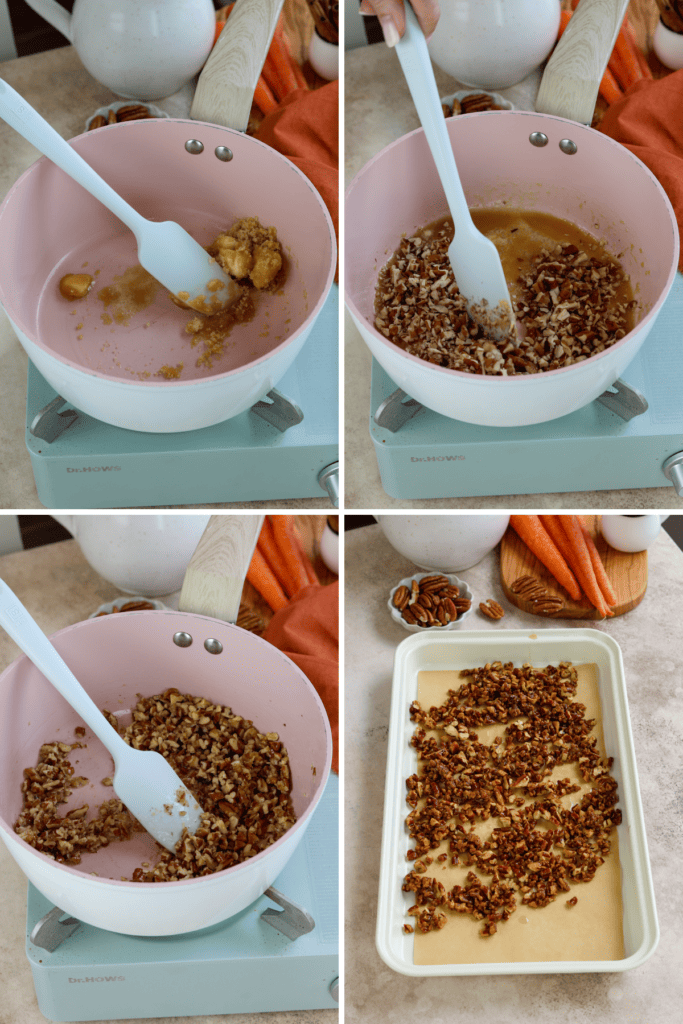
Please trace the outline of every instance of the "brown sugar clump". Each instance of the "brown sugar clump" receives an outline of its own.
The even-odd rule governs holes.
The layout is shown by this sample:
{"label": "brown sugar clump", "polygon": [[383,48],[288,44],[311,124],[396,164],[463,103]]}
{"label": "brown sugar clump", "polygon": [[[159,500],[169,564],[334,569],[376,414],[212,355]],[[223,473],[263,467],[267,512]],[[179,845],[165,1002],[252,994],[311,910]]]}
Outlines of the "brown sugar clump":
{"label": "brown sugar clump", "polygon": [[158,375],[162,376],[166,379],[176,379],[180,377],[184,366],[183,361],[175,366],[165,365],[161,367],[157,372]]}
{"label": "brown sugar clump", "polygon": [[280,245],[275,227],[263,227],[257,217],[248,217],[237,220],[229,230],[219,235],[208,249],[209,253],[216,258],[225,271],[238,280],[248,279],[254,287],[261,290],[268,287],[274,280],[283,265]]}

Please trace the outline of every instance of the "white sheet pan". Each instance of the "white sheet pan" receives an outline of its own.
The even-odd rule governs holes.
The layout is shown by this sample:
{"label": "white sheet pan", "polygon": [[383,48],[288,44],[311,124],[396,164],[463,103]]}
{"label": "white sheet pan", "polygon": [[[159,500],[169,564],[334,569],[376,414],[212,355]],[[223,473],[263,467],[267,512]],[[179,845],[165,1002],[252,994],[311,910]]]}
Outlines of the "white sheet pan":
{"label": "white sheet pan", "polygon": [[[536,632],[528,630],[483,630],[411,636],[398,646],[395,656],[387,761],[376,941],[378,952],[387,965],[399,973],[415,976],[598,972],[621,972],[641,965],[656,950],[659,932],[629,715],[623,662],[620,647],[609,635],[593,629],[540,629]],[[405,853],[411,846],[405,823],[407,812],[405,779],[417,770],[417,757],[409,742],[415,727],[408,715],[409,704],[416,699],[419,671],[471,668],[497,660],[520,666],[527,662],[538,668],[563,661],[597,664],[605,743],[608,755],[614,758],[612,773],[617,781],[623,819],[618,831],[622,883],[623,921],[625,957],[621,960],[516,962],[477,964],[414,965],[413,961],[414,935],[401,931],[414,894],[401,892],[402,881],[409,868]]]}

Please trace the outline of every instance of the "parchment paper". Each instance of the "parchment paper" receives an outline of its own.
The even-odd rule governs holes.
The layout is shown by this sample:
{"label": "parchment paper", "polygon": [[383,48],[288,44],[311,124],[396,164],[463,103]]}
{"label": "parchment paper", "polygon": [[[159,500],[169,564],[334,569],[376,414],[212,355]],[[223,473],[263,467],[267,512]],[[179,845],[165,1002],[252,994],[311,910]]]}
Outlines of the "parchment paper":
{"label": "parchment paper", "polygon": [[[488,939],[479,935],[484,923],[468,915],[445,911],[448,921],[443,929],[426,933],[415,930],[414,963],[421,965],[472,963],[617,960],[624,958],[623,923],[620,870],[617,833],[615,829],[611,835],[611,851],[591,882],[572,885],[569,893],[561,893],[554,902],[543,908],[533,908],[520,904],[507,922],[500,922],[496,933]],[[591,735],[596,737],[601,758],[607,756],[604,741],[596,664],[577,665],[578,685],[575,700],[586,705],[586,718],[597,720]],[[466,680],[456,671],[421,671],[418,676],[418,698],[423,708],[443,704],[449,689],[458,689]],[[491,879],[473,867],[445,867],[436,860],[438,853],[447,852],[447,840],[439,850],[429,852],[435,861],[425,873],[439,879],[447,891],[457,884],[464,885],[467,873],[472,870],[488,885]],[[583,789],[561,798],[566,807],[576,803],[590,787],[583,782],[574,765],[557,765],[551,779],[569,778]],[[505,731],[503,724],[476,729],[480,742],[488,744]],[[476,832],[486,839],[498,824],[496,817],[477,825]],[[578,896],[578,903],[570,909],[565,901]],[[406,861],[406,874],[411,865]]]}

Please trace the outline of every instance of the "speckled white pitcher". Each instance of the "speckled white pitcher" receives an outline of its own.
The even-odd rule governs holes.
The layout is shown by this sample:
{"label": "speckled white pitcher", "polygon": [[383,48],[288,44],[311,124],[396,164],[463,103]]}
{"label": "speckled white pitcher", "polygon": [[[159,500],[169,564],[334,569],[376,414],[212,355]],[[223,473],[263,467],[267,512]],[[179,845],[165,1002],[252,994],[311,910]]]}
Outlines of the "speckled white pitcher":
{"label": "speckled white pitcher", "polygon": [[86,0],[76,0],[72,16],[54,0],[27,0],[28,4],[73,44],[81,61],[93,77],[121,97],[148,100],[164,98],[176,92],[201,69],[212,48],[215,31],[215,12],[212,0]]}
{"label": "speckled white pitcher", "polygon": [[439,515],[380,515],[376,517],[388,541],[396,550],[422,569],[453,573],[472,567],[480,561],[499,543],[508,525],[510,515],[471,515],[465,514]]}
{"label": "speckled white pitcher", "polygon": [[187,515],[132,515],[120,514],[94,515],[52,514],[77,540],[85,558],[100,575],[126,593],[155,597],[166,595],[180,589],[188,563],[211,517],[205,514]]}

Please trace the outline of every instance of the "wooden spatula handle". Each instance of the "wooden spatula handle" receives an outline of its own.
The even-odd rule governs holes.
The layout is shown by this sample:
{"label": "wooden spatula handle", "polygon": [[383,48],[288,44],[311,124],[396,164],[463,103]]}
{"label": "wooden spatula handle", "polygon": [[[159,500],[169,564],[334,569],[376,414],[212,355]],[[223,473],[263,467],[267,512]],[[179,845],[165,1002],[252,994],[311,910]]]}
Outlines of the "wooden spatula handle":
{"label": "wooden spatula handle", "polygon": [[191,109],[191,118],[243,131],[247,128],[255,88],[262,70],[284,0],[238,0],[200,75]]}
{"label": "wooden spatula handle", "polygon": [[244,581],[265,516],[244,514],[240,515],[216,515],[212,516],[193,554],[186,572],[179,601],[179,610],[209,616],[234,623],[237,618]]}
{"label": "wooden spatula handle", "polygon": [[591,124],[600,84],[630,0],[581,0],[547,64],[541,83],[536,103],[536,112],[558,115],[584,124]]}

